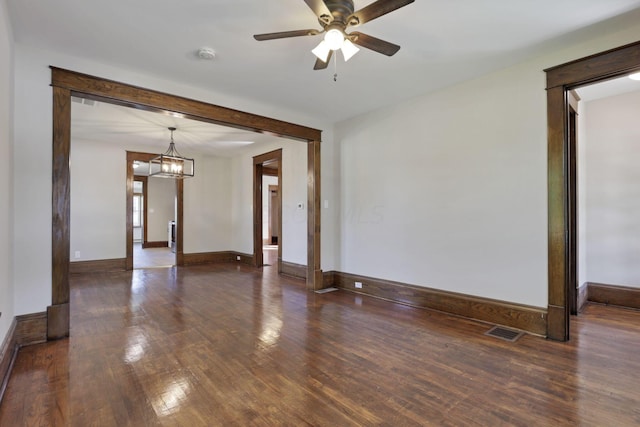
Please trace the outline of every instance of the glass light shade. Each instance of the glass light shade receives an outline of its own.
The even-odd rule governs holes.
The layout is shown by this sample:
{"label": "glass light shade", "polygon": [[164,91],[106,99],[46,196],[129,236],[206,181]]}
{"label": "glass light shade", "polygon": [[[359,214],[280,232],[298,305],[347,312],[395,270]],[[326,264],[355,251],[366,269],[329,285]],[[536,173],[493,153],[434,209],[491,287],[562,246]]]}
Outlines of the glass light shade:
{"label": "glass light shade", "polygon": [[633,80],[637,80],[640,81],[640,72],[636,73],[634,73],[628,76],[629,78]]}
{"label": "glass light shade", "polygon": [[330,49],[325,41],[323,39],[317,47],[312,50],[312,53],[319,59],[324,62],[327,62],[328,57],[330,50]]}
{"label": "glass light shade", "polygon": [[150,160],[148,172],[148,176],[157,177],[181,179],[194,176],[194,160],[192,159],[181,156],[175,147],[175,144],[173,138],[173,132],[177,129],[174,127],[167,128],[171,131],[171,141],[169,145],[169,149],[164,153]]}
{"label": "glass light shade", "polygon": [[180,179],[194,176],[194,163],[193,159],[170,156],[164,154],[152,159],[149,163],[149,176]]}
{"label": "glass light shade", "polygon": [[347,61],[357,53],[360,49],[353,44],[350,40],[346,39],[345,39],[342,45],[342,46],[341,50],[344,57],[345,62]]}
{"label": "glass light shade", "polygon": [[345,39],[343,33],[339,30],[334,28],[328,31],[325,35],[324,40],[327,44],[330,49],[335,51],[341,48]]}

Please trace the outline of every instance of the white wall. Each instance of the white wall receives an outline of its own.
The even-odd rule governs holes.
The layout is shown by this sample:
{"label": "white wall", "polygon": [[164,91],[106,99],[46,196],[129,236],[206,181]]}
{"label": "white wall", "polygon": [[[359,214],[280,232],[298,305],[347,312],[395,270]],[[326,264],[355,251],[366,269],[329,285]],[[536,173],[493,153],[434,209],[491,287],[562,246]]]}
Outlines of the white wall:
{"label": "white wall", "polygon": [[[325,150],[333,144],[329,123],[269,104],[263,104],[239,98],[234,98],[208,90],[161,79],[154,76],[115,66],[22,45],[15,44],[15,90],[17,94],[14,113],[15,119],[14,168],[20,171],[21,180],[14,180],[14,231],[15,313],[20,314],[44,311],[51,301],[51,159],[52,99],[50,65],[65,68],[168,93],[175,94],[320,129],[325,129],[323,142]],[[330,216],[323,220],[323,259],[323,268],[332,270],[336,260],[331,249],[335,244],[336,217]],[[322,168],[329,181],[323,188],[323,197],[335,202],[336,183],[333,163],[327,162]],[[192,252],[208,249],[189,242],[187,235],[198,232],[185,226],[185,251]],[[215,243],[210,250],[215,250],[217,244],[227,238],[223,232],[221,238],[211,240]],[[190,190],[185,187],[185,210],[188,203],[196,203],[187,200]],[[292,245],[298,253],[307,250],[299,245]],[[306,196],[306,177],[304,183]]]}
{"label": "white wall", "polygon": [[[106,144],[87,141],[79,141],[72,138],[70,161],[71,193],[70,228],[70,261],[96,260],[122,258],[126,256],[126,151]],[[78,250],[81,257],[75,256]]]}
{"label": "white wall", "polygon": [[[546,307],[546,165],[544,77],[539,68],[521,67],[516,76],[507,71],[490,75],[395,107],[342,123],[337,133],[343,150],[341,169],[343,194],[342,249],[342,271],[468,294]],[[539,123],[531,122],[539,117]]]}
{"label": "white wall", "polygon": [[605,33],[585,32],[583,39],[571,48],[552,52],[539,58],[388,108],[338,123],[335,136],[341,151],[341,271],[542,307],[547,306],[547,181],[545,68],[640,39],[640,25],[634,24]]}
{"label": "white wall", "polygon": [[232,193],[236,185],[231,178],[231,159],[208,156],[199,156],[194,154],[195,162],[195,176],[185,181],[184,194],[184,253],[192,253],[226,251],[230,249],[232,245],[231,237],[232,219],[231,215],[232,203]]}
{"label": "white wall", "polygon": [[148,178],[147,200],[144,202],[147,203],[147,231],[148,235],[146,240],[150,242],[167,241],[168,237],[168,221],[175,220],[176,206],[176,183],[174,179],[154,178]]}
{"label": "white wall", "polygon": [[582,118],[585,122],[584,149],[586,160],[586,281],[591,282],[636,287],[640,287],[640,169],[640,126],[637,118],[640,113],[640,81],[638,87],[639,91],[592,101],[585,104]]}
{"label": "white wall", "polygon": [[13,90],[13,67],[14,63],[12,35],[5,0],[0,0],[0,150],[3,154],[0,158],[0,314],[0,345],[2,344],[13,319],[14,315],[13,266],[13,229],[12,225],[13,217],[12,205],[13,201],[13,163],[12,158],[13,148],[13,103],[14,99]]}
{"label": "white wall", "polygon": [[578,234],[577,238],[578,248],[577,247],[578,255],[577,280],[576,287],[580,288],[588,281],[587,276],[587,241],[586,234],[587,212],[586,208],[588,195],[586,189],[587,172],[588,166],[586,159],[586,151],[584,148],[587,139],[586,128],[586,114],[584,108],[584,102],[578,102],[577,132],[577,208]]}
{"label": "white wall", "polygon": [[[97,142],[72,140],[71,157],[71,226],[70,254],[73,261],[122,258],[126,257],[126,150],[144,152],[149,150],[134,144],[124,149]],[[186,156],[194,157],[197,167],[195,177],[184,180],[184,252],[189,253],[229,250],[231,246],[231,194],[234,186],[229,172],[231,160],[185,152]],[[175,217],[175,181],[170,179],[149,178],[148,183],[148,241],[167,241],[167,222]],[[81,258],[75,258],[75,251],[81,251]]]}
{"label": "white wall", "polygon": [[[307,152],[307,144],[293,141],[285,141],[283,146],[282,163],[282,180],[279,184],[282,196],[282,231],[281,235],[282,245],[282,260],[302,265],[307,265],[307,234],[308,230],[307,217],[307,179],[308,175]],[[303,208],[297,207],[302,202]]]}
{"label": "white wall", "polygon": [[[233,220],[233,250],[244,253],[253,253],[253,215],[252,211],[253,199],[253,157],[265,153],[282,148],[282,181],[279,185],[282,199],[282,232],[281,236],[283,261],[306,265],[307,259],[307,148],[305,143],[282,139],[267,146],[251,147],[242,155],[233,158],[232,167],[232,173],[234,181],[233,204],[232,214]],[[297,204],[303,202],[303,209],[298,209]]]}

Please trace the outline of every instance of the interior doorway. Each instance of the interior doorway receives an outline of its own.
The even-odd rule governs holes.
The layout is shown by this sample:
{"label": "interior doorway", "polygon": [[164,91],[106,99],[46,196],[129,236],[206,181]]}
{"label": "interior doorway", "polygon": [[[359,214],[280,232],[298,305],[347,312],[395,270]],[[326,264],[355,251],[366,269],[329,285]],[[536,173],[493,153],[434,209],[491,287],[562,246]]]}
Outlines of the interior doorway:
{"label": "interior doorway", "polygon": [[133,213],[133,269],[147,268],[171,267],[175,265],[176,231],[175,214],[176,210],[175,183],[173,179],[148,179],[148,162],[134,161]]}
{"label": "interior doorway", "polygon": [[547,91],[548,185],[548,292],[547,337],[564,342],[570,338],[569,323],[572,295],[570,288],[576,284],[571,283],[571,277],[577,273],[570,271],[576,267],[571,261],[571,254],[575,252],[576,238],[571,234],[576,232],[571,224],[576,222],[575,212],[572,213],[570,206],[575,203],[576,190],[570,178],[572,172],[570,143],[568,94],[571,90],[581,86],[622,76],[640,70],[640,41],[544,70],[547,76]]}
{"label": "interior doorway", "polygon": [[[70,324],[69,252],[70,240],[70,171],[69,167],[71,140],[71,96],[77,96],[145,110],[181,115],[188,118],[259,132],[266,132],[307,143],[308,160],[307,205],[308,240],[307,261],[307,289],[318,290],[324,286],[321,265],[321,218],[320,211],[321,131],[319,130],[274,119],[126,84],[51,66],[52,106],[52,190],[51,305],[47,307],[47,339],[56,339],[69,336]],[[177,181],[178,210],[176,260],[177,265],[184,265],[182,242],[182,180]],[[132,258],[133,245],[127,240],[127,259]],[[132,172],[127,174],[127,188],[132,188]],[[126,267],[132,269],[132,263]]]}
{"label": "interior doorway", "polygon": [[266,245],[279,245],[279,233],[280,235],[279,226],[280,209],[279,196],[279,186],[277,185],[268,185],[268,207],[267,211],[268,215],[267,221],[268,225],[267,230],[267,237],[264,243]]}
{"label": "interior doorway", "polygon": [[[148,161],[157,156],[156,154],[127,151],[127,167],[126,240],[127,244],[126,263],[127,270],[138,268],[167,267],[178,265],[182,265],[179,256],[182,252],[181,240],[183,223],[183,181],[179,179],[150,179],[144,172]],[[136,183],[140,183],[141,193],[136,193]],[[136,200],[141,201],[136,209]],[[138,233],[140,238],[135,239]]]}
{"label": "interior doorway", "polygon": [[[279,189],[276,172],[276,176],[263,175],[263,191],[264,195],[263,202],[263,264],[266,266],[278,265],[278,254],[280,230],[279,230],[281,219],[280,214]],[[263,171],[270,171],[277,172],[276,170],[270,169],[263,169]]]}
{"label": "interior doorway", "polygon": [[[259,267],[276,264],[279,274],[282,270],[282,248],[283,244],[282,227],[282,200],[280,196],[282,187],[282,149],[254,156],[254,184],[253,188],[254,198],[253,208],[254,214],[254,265]],[[268,259],[265,263],[265,253],[266,251]]]}

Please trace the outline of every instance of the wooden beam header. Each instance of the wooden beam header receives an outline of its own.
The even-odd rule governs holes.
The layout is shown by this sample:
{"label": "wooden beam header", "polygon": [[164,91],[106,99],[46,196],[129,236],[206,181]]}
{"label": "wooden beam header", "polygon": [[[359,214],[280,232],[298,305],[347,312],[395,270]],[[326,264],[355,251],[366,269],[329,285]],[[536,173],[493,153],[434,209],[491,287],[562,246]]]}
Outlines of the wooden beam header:
{"label": "wooden beam header", "polygon": [[[180,114],[191,119],[262,133],[271,133],[277,136],[290,138],[307,142],[321,140],[321,131],[319,130],[286,122],[186,98],[100,78],[51,66],[52,86],[70,90],[73,94],[79,94],[92,99],[101,100],[115,104],[154,111],[171,112]],[[166,106],[171,106],[169,111]]]}

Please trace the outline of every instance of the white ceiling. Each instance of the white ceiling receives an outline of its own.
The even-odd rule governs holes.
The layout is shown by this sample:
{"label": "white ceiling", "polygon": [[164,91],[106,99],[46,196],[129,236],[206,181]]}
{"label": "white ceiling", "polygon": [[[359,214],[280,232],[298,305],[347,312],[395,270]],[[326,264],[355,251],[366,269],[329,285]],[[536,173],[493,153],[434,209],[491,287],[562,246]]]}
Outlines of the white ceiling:
{"label": "white ceiling", "polygon": [[581,100],[585,102],[631,92],[640,91],[640,81],[631,79],[626,76],[617,78],[581,87],[576,90]]}
{"label": "white ceiling", "polygon": [[[295,111],[330,122],[338,121],[507,66],[543,52],[547,48],[559,48],[579,31],[588,31],[592,25],[617,25],[603,21],[626,14],[622,19],[640,19],[640,0],[420,0],[357,28],[361,32],[401,45],[401,50],[392,58],[364,49],[346,63],[336,54],[327,70],[313,71],[315,59],[311,51],[323,36],[301,37],[259,42],[253,39],[253,34],[320,27],[315,16],[303,0],[132,0],[120,2],[77,0],[7,0],[15,42],[79,56],[257,102]],[[261,135],[150,113],[102,104],[92,108],[74,103],[74,132],[76,136],[96,140],[130,140],[133,135],[139,143],[169,139],[168,126],[178,126],[175,137],[178,148],[190,149],[198,145],[216,155],[233,155],[233,149],[249,141],[259,142]],[[206,45],[218,53],[213,61],[200,60],[195,52]],[[374,1],[355,0],[356,11]],[[337,56],[338,80],[333,82],[334,61]]]}
{"label": "white ceiling", "polygon": [[277,137],[183,118],[167,114],[152,112],[105,103],[79,99],[74,97],[72,104],[72,140],[100,142],[155,153],[162,153],[168,149],[171,135],[168,127],[175,127],[174,140],[177,150],[183,155],[188,156],[197,153],[227,157],[235,156],[243,150],[255,144],[273,142]]}

